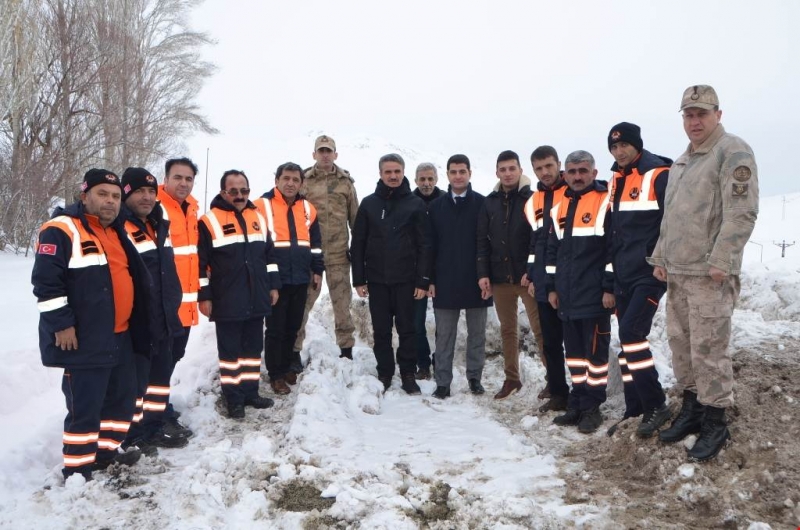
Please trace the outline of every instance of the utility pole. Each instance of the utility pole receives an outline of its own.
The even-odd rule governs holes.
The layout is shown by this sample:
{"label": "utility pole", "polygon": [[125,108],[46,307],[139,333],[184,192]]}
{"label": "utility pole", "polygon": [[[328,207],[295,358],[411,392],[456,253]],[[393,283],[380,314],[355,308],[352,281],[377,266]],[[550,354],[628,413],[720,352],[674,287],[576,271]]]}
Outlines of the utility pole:
{"label": "utility pole", "polygon": [[752,240],[750,240],[747,242],[751,244],[758,245],[760,248],[760,262],[763,263],[763,244],[757,242]]}
{"label": "utility pole", "polygon": [[794,245],[795,244],[794,240],[792,243],[787,243],[784,239],[781,243],[773,242],[774,245],[781,247],[782,252],[781,257],[784,258],[785,256],[785,250],[786,248]]}
{"label": "utility pole", "polygon": [[208,211],[207,203],[208,187],[208,172],[209,156],[210,148],[207,147],[207,152],[205,172],[205,180],[204,203],[204,211]]}

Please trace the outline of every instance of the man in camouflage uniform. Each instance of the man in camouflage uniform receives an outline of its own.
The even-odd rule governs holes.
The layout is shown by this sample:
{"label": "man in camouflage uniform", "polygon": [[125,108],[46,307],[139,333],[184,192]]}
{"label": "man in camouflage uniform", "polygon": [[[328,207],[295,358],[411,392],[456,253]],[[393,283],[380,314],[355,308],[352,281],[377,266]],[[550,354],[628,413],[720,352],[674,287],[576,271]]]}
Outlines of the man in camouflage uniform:
{"label": "man in camouflage uniform", "polygon": [[[325,256],[325,274],[334,313],[336,342],[340,349],[340,357],[352,358],[352,348],[354,344],[354,327],[350,310],[352,293],[348,247],[349,231],[353,225],[359,205],[353,179],[348,172],[334,163],[338,156],[335,140],[323,134],[316,139],[313,157],[316,162],[314,166],[306,170],[302,193],[315,207],[322,237],[322,249]],[[292,370],[299,373],[302,369],[299,353],[302,348],[308,316],[320,293],[319,289],[310,284],[301,327],[294,346],[295,353]]]}
{"label": "man in camouflage uniform", "polygon": [[690,142],[688,148],[672,165],[666,193],[665,209],[658,241],[649,262],[654,266],[654,276],[667,284],[667,333],[673,356],[673,367],[679,387],[684,391],[682,409],[670,428],[660,433],[660,440],[673,443],[692,433],[700,432],[700,437],[688,453],[691,460],[704,461],[715,457],[730,436],[724,418],[725,409],[733,404],[733,372],[729,344],[732,312],[740,291],[740,274],[743,249],[753,230],[758,211],[758,189],[757,168],[752,149],[741,139],[726,132],[720,123],[721,115],[717,94],[711,86],[697,85],[685,89],[681,104],[684,128]]}

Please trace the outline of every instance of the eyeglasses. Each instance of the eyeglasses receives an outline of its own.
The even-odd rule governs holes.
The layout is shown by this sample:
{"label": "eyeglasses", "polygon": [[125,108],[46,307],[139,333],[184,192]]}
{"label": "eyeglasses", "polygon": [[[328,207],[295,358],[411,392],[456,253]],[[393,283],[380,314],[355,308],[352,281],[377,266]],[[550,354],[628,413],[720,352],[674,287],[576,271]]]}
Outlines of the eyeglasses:
{"label": "eyeglasses", "polygon": [[229,190],[224,190],[226,194],[233,196],[237,196],[241,195],[244,196],[249,195],[249,194],[251,190],[248,188],[243,188],[239,189],[233,188]]}

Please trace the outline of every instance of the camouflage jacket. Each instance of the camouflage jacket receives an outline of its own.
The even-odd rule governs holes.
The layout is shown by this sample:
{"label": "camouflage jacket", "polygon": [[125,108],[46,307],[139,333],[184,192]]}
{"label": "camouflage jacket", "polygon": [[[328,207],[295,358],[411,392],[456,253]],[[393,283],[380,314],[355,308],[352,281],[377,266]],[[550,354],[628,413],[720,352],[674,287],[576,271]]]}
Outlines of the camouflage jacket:
{"label": "camouflage jacket", "polygon": [[349,265],[348,255],[349,231],[353,226],[358,208],[358,201],[353,179],[347,171],[335,165],[332,172],[326,173],[315,166],[305,170],[305,177],[302,193],[315,207],[322,237],[322,247],[326,266],[337,265]]}
{"label": "camouflage jacket", "polygon": [[694,151],[690,146],[672,165],[666,192],[665,209],[656,246],[648,262],[653,265],[665,267],[668,273],[703,276],[707,274],[711,265],[731,275],[740,275],[743,250],[753,230],[758,212],[758,174],[753,152],[749,145],[739,137],[726,133],[721,123],[707,140]]}

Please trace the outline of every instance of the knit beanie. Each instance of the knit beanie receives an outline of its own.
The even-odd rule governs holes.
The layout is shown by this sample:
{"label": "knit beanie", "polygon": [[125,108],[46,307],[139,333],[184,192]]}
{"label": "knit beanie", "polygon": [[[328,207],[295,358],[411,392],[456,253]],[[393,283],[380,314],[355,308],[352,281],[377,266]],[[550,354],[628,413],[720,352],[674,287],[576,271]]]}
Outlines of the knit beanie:
{"label": "knit beanie", "polygon": [[138,167],[129,167],[124,172],[122,178],[123,200],[125,200],[135,191],[143,187],[150,187],[154,189],[158,192],[158,186],[156,178],[148,171],[146,169]]}
{"label": "knit beanie", "polygon": [[85,173],[81,187],[81,192],[88,192],[93,187],[100,184],[111,184],[122,187],[118,176],[109,170],[94,168],[89,170]]}
{"label": "knit beanie", "polygon": [[631,145],[640,153],[643,149],[643,141],[641,137],[641,131],[640,127],[634,124],[626,122],[621,122],[613,127],[609,133],[608,138],[608,147],[610,151],[613,144],[619,142],[625,142]]}

